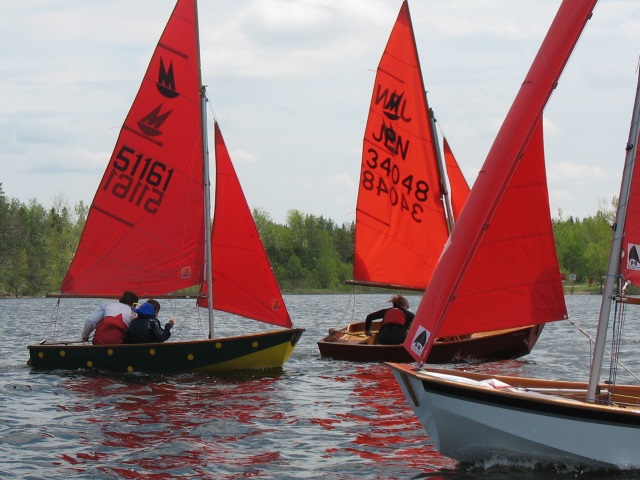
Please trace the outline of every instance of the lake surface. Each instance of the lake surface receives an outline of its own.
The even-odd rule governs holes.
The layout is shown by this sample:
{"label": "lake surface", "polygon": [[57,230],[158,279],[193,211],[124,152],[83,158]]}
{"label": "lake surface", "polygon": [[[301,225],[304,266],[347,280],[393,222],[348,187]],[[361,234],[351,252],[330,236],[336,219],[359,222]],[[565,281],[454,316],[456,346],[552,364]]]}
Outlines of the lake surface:
{"label": "lake surface", "polygon": [[[307,328],[283,371],[218,376],[197,374],[162,377],[71,372],[34,373],[26,365],[28,344],[40,341],[54,309],[55,299],[0,299],[0,325],[3,337],[0,348],[0,478],[41,479],[100,479],[257,478],[396,479],[419,478],[442,479],[640,479],[640,474],[616,474],[540,469],[530,465],[491,465],[461,466],[437,453],[402,395],[389,369],[381,364],[361,364],[321,359],[316,343],[330,328],[363,318],[369,312],[386,306],[390,295],[357,295],[354,303],[349,295],[285,296],[296,326]],[[465,366],[472,369],[499,373],[576,380],[586,380],[590,341],[567,320],[547,325],[532,354],[518,360]],[[194,338],[201,328],[192,300],[162,301],[161,320],[178,319],[172,340]],[[97,303],[91,299],[65,299],[61,305],[58,338],[78,340],[85,317]],[[600,296],[566,296],[571,320],[594,336]],[[635,313],[627,318],[621,358],[632,371],[639,373],[640,317]],[[216,335],[229,335],[239,329],[271,329],[221,313],[217,320]],[[617,375],[626,382],[637,382],[624,370]],[[411,309],[415,311],[420,298],[410,296]]]}

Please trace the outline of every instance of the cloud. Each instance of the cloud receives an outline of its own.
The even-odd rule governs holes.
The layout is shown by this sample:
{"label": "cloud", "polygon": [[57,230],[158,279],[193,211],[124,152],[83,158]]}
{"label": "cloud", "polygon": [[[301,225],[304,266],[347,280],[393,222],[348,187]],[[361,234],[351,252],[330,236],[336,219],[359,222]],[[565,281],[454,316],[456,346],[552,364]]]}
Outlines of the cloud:
{"label": "cloud", "polygon": [[[355,208],[363,134],[376,68],[398,13],[400,0],[219,0],[198,2],[203,80],[248,198],[280,221],[291,208],[341,219]],[[0,42],[4,61],[0,65],[0,88],[3,92],[0,119],[0,167],[3,189],[10,198],[48,200],[61,191],[89,203],[98,184],[116,138],[175,0],[112,0],[108,2],[23,0],[16,2],[0,2]],[[473,183],[559,4],[550,0],[429,0],[409,3],[429,102],[467,178]],[[583,216],[596,212],[596,199],[618,194],[621,157],[628,130],[636,83],[637,35],[640,28],[640,2],[608,0],[597,7],[544,113],[546,154],[552,200],[570,214]]]}
{"label": "cloud", "polygon": [[352,189],[357,190],[358,183],[351,178],[348,174],[344,173],[339,173],[330,177],[330,184],[337,186],[343,186]]}
{"label": "cloud", "polygon": [[549,165],[547,174],[550,181],[572,180],[577,181],[594,180],[605,178],[605,172],[600,166],[594,165],[578,164],[571,162],[560,162]]}
{"label": "cloud", "polygon": [[244,150],[240,149],[234,149],[229,152],[231,158],[234,163],[256,163],[260,161],[258,156]]}

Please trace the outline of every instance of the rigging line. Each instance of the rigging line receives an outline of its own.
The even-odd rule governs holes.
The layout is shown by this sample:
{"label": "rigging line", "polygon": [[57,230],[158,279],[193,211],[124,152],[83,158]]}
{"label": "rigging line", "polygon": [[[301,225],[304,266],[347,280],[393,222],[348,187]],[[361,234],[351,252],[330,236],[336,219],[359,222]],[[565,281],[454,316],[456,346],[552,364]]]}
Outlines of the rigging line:
{"label": "rigging line", "polygon": [[617,349],[615,345],[619,345],[620,325],[619,326],[623,313],[624,305],[620,305],[616,301],[614,308],[612,329],[611,342],[611,351],[614,353],[610,356],[609,379],[609,383],[615,383],[617,372],[616,364],[614,357],[619,359],[619,346]]}
{"label": "rigging line", "polygon": [[[172,336],[175,337],[176,333],[179,333],[179,328],[183,321],[178,319],[177,310],[177,306],[178,308],[177,302],[173,299],[169,298],[169,307],[174,315],[169,318],[169,320],[174,319],[174,324],[171,330]],[[169,321],[167,320],[165,324]]]}
{"label": "rigging line", "polygon": [[347,304],[345,308],[342,316],[338,318],[335,328],[338,328],[342,326],[344,318],[349,318],[349,311],[351,307],[351,316],[350,314],[351,321],[347,323],[353,323],[355,316],[355,297],[356,299],[355,284],[352,287],[352,292],[350,296]]}
{"label": "rigging line", "polygon": [[352,295],[353,300],[352,307],[351,316],[353,320],[355,318],[356,304],[356,287],[354,284],[352,287]]}
{"label": "rigging line", "polygon": [[46,326],[42,337],[41,342],[44,342],[47,338],[48,331],[53,323],[53,331],[52,340],[55,340],[56,336],[57,327],[59,316],[60,298],[58,298],[51,316]]}
{"label": "rigging line", "polygon": [[[617,327],[615,331],[615,341],[612,337],[613,346],[612,344],[612,349],[615,348],[615,356],[618,360],[620,352],[620,348],[623,336],[623,332],[626,316],[625,314],[627,306],[626,304],[621,304],[618,317],[618,321],[616,319]],[[617,376],[617,365],[615,368],[614,381]],[[612,365],[611,369],[614,368]]]}
{"label": "rigging line", "polygon": [[[592,336],[578,325],[575,321],[567,319],[567,322],[574,326],[577,330],[588,338],[590,342],[590,346],[596,343]],[[640,377],[635,374],[623,363],[616,359],[616,363],[620,366],[632,376],[636,379],[640,381]],[[605,349],[605,353],[612,359],[612,355]]]}
{"label": "rigging line", "polygon": [[218,122],[216,113],[215,112],[212,102],[211,102],[209,97],[206,93],[206,90],[205,93],[205,98],[207,102],[207,106],[210,111],[212,117],[215,123],[216,122],[217,123]]}

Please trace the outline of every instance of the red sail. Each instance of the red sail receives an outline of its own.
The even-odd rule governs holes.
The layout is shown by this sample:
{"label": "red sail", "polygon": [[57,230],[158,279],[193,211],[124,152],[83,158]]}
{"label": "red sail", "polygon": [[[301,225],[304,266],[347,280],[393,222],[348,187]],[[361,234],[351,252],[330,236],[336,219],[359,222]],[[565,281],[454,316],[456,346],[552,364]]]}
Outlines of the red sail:
{"label": "red sail", "polygon": [[[214,308],[271,324],[287,327],[292,327],[291,320],[259,234],[235,171],[218,125],[215,123],[216,186],[215,191],[215,210],[212,230],[213,304]],[[207,299],[199,299],[198,306],[207,307]],[[206,294],[206,286],[202,285],[201,293]]]}
{"label": "red sail", "polygon": [[597,0],[564,0],[487,157],[422,301],[405,343],[407,350],[419,361],[425,359],[436,337],[542,323],[566,318],[566,310],[552,232],[545,175],[542,139],[542,112],[577,41]]}
{"label": "red sail", "polygon": [[63,282],[61,292],[94,295],[116,295],[128,288],[141,296],[160,295],[202,283],[204,267],[204,248],[203,153],[201,135],[199,57],[195,0],[183,0],[178,2],[155,50],[134,102],[124,122],[112,155],[93,201],[77,251]]}
{"label": "red sail", "polygon": [[[633,171],[630,182],[629,189],[629,196],[625,220],[625,224],[622,229],[621,262],[621,272],[624,279],[629,281],[636,286],[640,286],[640,222],[636,219],[640,218],[640,195],[638,183],[640,180],[640,147],[636,152],[636,156],[633,163]],[[633,139],[636,145],[639,145],[640,138]],[[628,164],[624,168],[629,168]],[[640,82],[637,88],[640,88]],[[622,194],[618,198],[622,198]]]}
{"label": "red sail", "polygon": [[470,189],[467,183],[446,139],[447,138],[443,138],[443,148],[445,164],[449,181],[451,193],[451,202],[454,219],[458,219],[465,203],[470,192]]}
{"label": "red sail", "polygon": [[408,5],[404,1],[378,67],[364,138],[362,162],[356,219],[354,278],[359,281],[401,285],[422,289],[427,285],[449,234],[443,205],[435,151],[437,142],[430,130],[426,98]]}

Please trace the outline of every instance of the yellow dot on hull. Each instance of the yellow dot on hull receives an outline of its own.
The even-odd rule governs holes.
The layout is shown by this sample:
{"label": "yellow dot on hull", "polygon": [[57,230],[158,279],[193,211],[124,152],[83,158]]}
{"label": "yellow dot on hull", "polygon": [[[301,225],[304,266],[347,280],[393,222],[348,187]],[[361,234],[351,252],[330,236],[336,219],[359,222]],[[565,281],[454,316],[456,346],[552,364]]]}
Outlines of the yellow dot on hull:
{"label": "yellow dot on hull", "polygon": [[92,367],[93,365],[92,361],[87,361],[87,365],[88,367]]}
{"label": "yellow dot on hull", "polygon": [[153,356],[156,354],[155,348],[154,350],[153,348],[149,350],[149,354]]}
{"label": "yellow dot on hull", "polygon": [[187,357],[188,360],[191,361],[194,359],[194,355],[192,354],[188,354]]}
{"label": "yellow dot on hull", "polygon": [[59,354],[62,358],[63,357],[66,355],[66,352],[63,350],[60,350]]}

